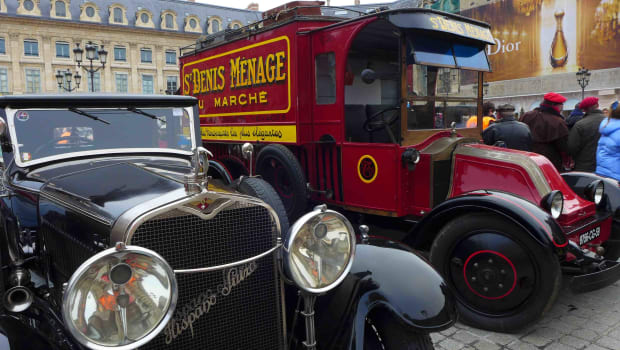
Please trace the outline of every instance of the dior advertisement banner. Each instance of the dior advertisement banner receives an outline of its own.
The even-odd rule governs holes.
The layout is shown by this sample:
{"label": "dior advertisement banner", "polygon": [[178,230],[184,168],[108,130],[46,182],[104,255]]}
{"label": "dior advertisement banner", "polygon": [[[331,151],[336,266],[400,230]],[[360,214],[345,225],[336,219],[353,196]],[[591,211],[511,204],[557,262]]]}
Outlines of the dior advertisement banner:
{"label": "dior advertisement banner", "polygon": [[488,47],[487,52],[493,72],[484,76],[489,81],[507,80],[560,73],[575,72],[581,67],[591,69],[599,69],[620,67],[620,0],[508,0],[462,11],[461,15],[490,23],[496,44]]}

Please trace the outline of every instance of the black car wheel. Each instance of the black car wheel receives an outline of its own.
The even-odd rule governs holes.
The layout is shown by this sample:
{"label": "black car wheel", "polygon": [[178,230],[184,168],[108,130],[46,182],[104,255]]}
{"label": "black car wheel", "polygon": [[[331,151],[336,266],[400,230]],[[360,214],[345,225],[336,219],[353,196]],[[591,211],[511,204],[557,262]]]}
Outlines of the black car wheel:
{"label": "black car wheel", "polygon": [[509,220],[492,214],[482,213],[474,213],[453,219],[441,229],[431,248],[430,257],[431,262],[441,273],[454,290],[461,321],[478,328],[501,332],[514,332],[534,322],[551,307],[557,296],[561,282],[561,272],[557,257],[532,239],[527,232]]}
{"label": "black car wheel", "polygon": [[290,221],[293,221],[300,217],[305,211],[307,203],[306,188],[306,179],[301,167],[295,156],[289,149],[282,145],[278,144],[271,144],[264,147],[258,154],[256,162],[256,171],[259,175],[273,186],[282,200],[287,214]]}
{"label": "black car wheel", "polygon": [[284,234],[288,231],[289,225],[289,221],[284,207],[280,198],[271,185],[262,179],[251,177],[245,177],[238,183],[237,188],[241,193],[258,198],[272,207],[278,216],[280,221],[281,230]]}
{"label": "black car wheel", "polygon": [[364,342],[364,350],[430,350],[434,349],[430,336],[424,333],[416,333],[406,329],[395,321],[383,315],[375,315],[374,317],[366,319]]}

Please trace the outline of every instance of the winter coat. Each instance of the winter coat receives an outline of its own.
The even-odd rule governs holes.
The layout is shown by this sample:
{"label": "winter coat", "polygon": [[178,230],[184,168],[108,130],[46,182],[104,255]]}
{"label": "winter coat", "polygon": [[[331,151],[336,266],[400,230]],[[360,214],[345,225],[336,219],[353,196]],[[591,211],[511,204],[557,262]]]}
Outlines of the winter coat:
{"label": "winter coat", "polygon": [[532,151],[540,154],[548,158],[554,165],[558,171],[563,171],[562,166],[562,154],[567,152],[568,128],[561,114],[551,107],[543,105],[523,115],[521,121],[528,125],[530,129],[532,137]]}
{"label": "winter coat", "polygon": [[506,117],[504,116],[482,132],[482,136],[485,144],[492,145],[499,141],[503,141],[507,148],[516,149],[526,151],[531,151],[532,140],[529,127],[525,124],[516,120],[514,117]]}
{"label": "winter coat", "polygon": [[568,141],[568,147],[569,153],[573,158],[575,162],[575,171],[594,172],[596,169],[596,157],[597,147],[600,135],[599,130],[602,121],[606,118],[599,109],[586,114],[582,119],[578,121],[570,131]]}
{"label": "winter coat", "polygon": [[601,122],[599,130],[601,135],[598,144],[596,158],[597,160],[596,173],[600,175],[613,178],[620,181],[620,119],[610,119],[606,118]]}
{"label": "winter coat", "polygon": [[571,129],[577,122],[583,118],[584,114],[580,109],[576,108],[575,108],[566,119],[566,122],[569,129]]}

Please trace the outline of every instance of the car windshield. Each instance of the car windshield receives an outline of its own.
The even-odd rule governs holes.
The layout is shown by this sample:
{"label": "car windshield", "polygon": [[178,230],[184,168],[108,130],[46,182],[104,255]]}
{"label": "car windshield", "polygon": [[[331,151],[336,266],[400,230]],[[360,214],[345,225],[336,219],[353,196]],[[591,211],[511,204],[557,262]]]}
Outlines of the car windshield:
{"label": "car windshield", "polygon": [[79,156],[85,152],[118,153],[125,151],[141,151],[168,152],[191,151],[195,143],[190,126],[192,122],[190,115],[185,108],[151,108],[129,109],[125,108],[97,109],[88,108],[17,110],[10,120],[17,164],[30,165],[61,157]]}

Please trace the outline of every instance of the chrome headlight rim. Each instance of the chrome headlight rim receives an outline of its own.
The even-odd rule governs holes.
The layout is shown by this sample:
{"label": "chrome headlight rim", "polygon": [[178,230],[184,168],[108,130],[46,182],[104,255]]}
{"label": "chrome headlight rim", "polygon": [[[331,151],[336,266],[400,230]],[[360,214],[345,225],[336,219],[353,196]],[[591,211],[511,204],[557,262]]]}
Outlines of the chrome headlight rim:
{"label": "chrome headlight rim", "polygon": [[[119,242],[116,246],[102,251],[94,255],[81,264],[71,276],[63,293],[62,308],[62,315],[65,325],[73,337],[83,345],[90,349],[99,350],[132,350],[144,345],[151,341],[164,329],[171,319],[175,311],[178,298],[178,287],[174,272],[166,260],[157,253],[149,249],[137,246],[127,246]],[[160,261],[165,273],[169,276],[171,293],[168,310],[157,326],[152,329],[149,333],[133,343],[117,346],[110,346],[102,345],[92,341],[79,330],[75,326],[71,319],[70,310],[67,306],[71,292],[84,274],[92,265],[101,259],[111,256],[119,253],[135,253],[142,254]]]}
{"label": "chrome headlight rim", "polygon": [[588,184],[584,190],[584,194],[587,199],[593,202],[598,206],[603,200],[605,192],[604,189],[604,182],[601,180],[594,180]]}
{"label": "chrome headlight rim", "polygon": [[[289,279],[293,281],[295,285],[303,291],[312,294],[318,295],[326,293],[340,285],[349,273],[352,267],[355,256],[356,246],[356,236],[355,231],[349,220],[344,216],[336,211],[332,210],[318,208],[304,215],[295,222],[289,229],[284,239],[283,245],[284,259],[283,258],[284,267]],[[335,216],[345,224],[349,233],[350,245],[349,259],[341,273],[331,284],[320,288],[313,288],[305,286],[303,283],[299,283],[291,272],[291,249],[292,245],[303,226],[307,224],[312,219],[320,215],[327,215],[327,214]]]}
{"label": "chrome headlight rim", "polygon": [[553,219],[558,219],[562,215],[564,204],[563,193],[559,190],[554,190],[543,197],[541,201],[541,206],[547,211],[548,211]]}

